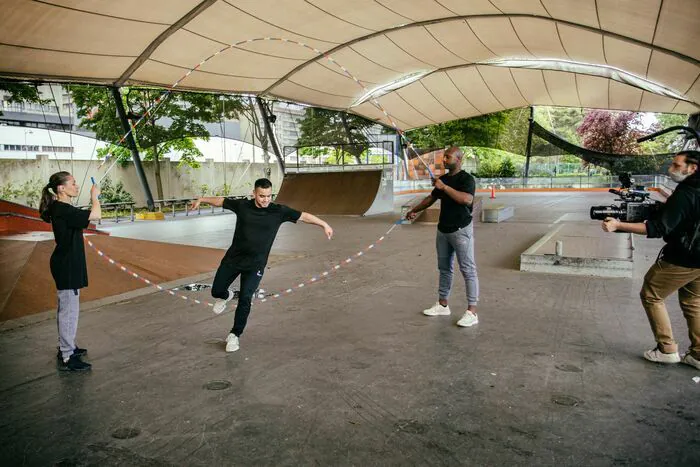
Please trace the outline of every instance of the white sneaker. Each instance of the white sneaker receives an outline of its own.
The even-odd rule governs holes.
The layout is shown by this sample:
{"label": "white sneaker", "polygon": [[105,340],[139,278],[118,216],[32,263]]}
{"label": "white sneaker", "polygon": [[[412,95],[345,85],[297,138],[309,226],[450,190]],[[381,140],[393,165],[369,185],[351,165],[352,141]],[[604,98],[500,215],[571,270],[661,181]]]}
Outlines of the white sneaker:
{"label": "white sneaker", "polygon": [[478,318],[476,314],[468,310],[464,314],[462,318],[456,323],[458,326],[465,327],[470,327],[474,325],[478,324]]}
{"label": "white sneaker", "polygon": [[234,352],[240,349],[239,341],[239,338],[234,334],[233,333],[229,333],[226,339],[226,352]]}
{"label": "white sneaker", "polygon": [[689,354],[691,353],[686,353],[682,360],[681,359],[682,363],[684,363],[694,367],[699,370],[700,370],[700,360],[696,359]]}
{"label": "white sneaker", "polygon": [[427,316],[431,316],[450,315],[451,313],[449,306],[443,306],[437,301],[435,305],[427,309],[423,310],[423,314]]}
{"label": "white sneaker", "polygon": [[673,364],[681,362],[678,352],[670,353],[665,353],[661,352],[658,348],[655,348],[644,352],[644,358],[649,361],[658,363]]}
{"label": "white sneaker", "polygon": [[216,314],[220,314],[224,312],[226,308],[227,303],[232,299],[234,295],[232,290],[228,288],[228,295],[227,299],[216,299],[216,300],[213,306],[213,312]]}

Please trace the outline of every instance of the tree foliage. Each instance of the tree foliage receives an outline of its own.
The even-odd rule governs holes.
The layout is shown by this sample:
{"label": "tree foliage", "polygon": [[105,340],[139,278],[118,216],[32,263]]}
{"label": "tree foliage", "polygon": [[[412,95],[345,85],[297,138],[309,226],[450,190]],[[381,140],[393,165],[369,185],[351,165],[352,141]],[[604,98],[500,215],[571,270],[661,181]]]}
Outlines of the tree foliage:
{"label": "tree foliage", "polygon": [[602,110],[589,110],[576,131],[582,140],[582,145],[586,148],[602,152],[614,154],[641,154],[642,150],[636,139],[644,135],[644,128],[642,123],[641,114],[632,112],[613,112]]}
{"label": "tree foliage", "polygon": [[[367,132],[375,123],[357,115],[319,108],[306,108],[304,117],[300,123],[300,136],[298,140],[298,146],[317,146],[345,144],[351,145],[345,147],[345,152],[349,153],[356,159],[357,163],[361,163],[361,155],[369,143]],[[318,152],[310,149],[306,151],[302,150],[305,155],[317,156]],[[343,156],[336,153],[336,159],[341,160]]]}
{"label": "tree foliage", "polygon": [[[144,115],[144,120],[132,131],[139,150],[143,152],[145,161],[153,161],[158,197],[163,199],[163,192],[159,161],[161,157],[171,151],[180,152],[180,164],[185,164],[194,168],[198,167],[197,158],[202,156],[191,138],[208,139],[210,135],[203,123],[216,123],[222,118],[236,118],[243,107],[239,98],[230,96],[221,96],[212,94],[181,92],[172,92],[157,105],[157,100],[164,94],[164,90],[143,88],[122,88],[122,100],[132,125]],[[110,142],[117,143],[124,133],[116,108],[111,90],[105,87],[74,85],[68,88],[77,107],[77,114],[81,121],[81,126],[95,132],[98,139]],[[125,149],[114,151],[101,151],[102,156],[107,152],[116,152],[120,160],[128,160],[131,156]],[[126,149],[126,144],[119,145]]]}
{"label": "tree foliage", "polygon": [[101,199],[103,203],[132,202],[134,201],[132,194],[126,191],[121,180],[113,185],[111,178],[107,175],[101,183]]}
{"label": "tree foliage", "polygon": [[480,146],[501,149],[499,136],[510,115],[508,111],[495,113],[467,119],[456,120],[428,126],[406,132],[406,137],[418,147],[426,149],[435,148],[443,148],[449,146]]}
{"label": "tree foliage", "polygon": [[[583,122],[576,131],[582,136],[584,146],[590,149],[617,154],[629,154],[634,155],[638,157],[621,157],[609,163],[611,171],[615,173],[626,172],[641,174],[656,173],[661,169],[665,161],[664,156],[643,155],[644,150],[651,148],[656,153],[666,153],[672,149],[659,146],[643,146],[636,142],[637,138],[660,129],[659,120],[645,126],[642,121],[642,114],[630,112],[611,112],[599,110],[592,110],[587,113]],[[675,118],[662,117],[661,121],[670,122],[675,122]]]}
{"label": "tree foliage", "polygon": [[[645,153],[653,154],[670,153],[676,152],[682,149],[685,141],[683,135],[680,135],[676,132],[666,134],[647,142],[642,143],[641,145]],[[655,115],[657,122],[656,129],[658,130],[667,128],[673,126],[687,126],[688,122],[688,114],[672,114],[660,113]],[[650,130],[644,133],[646,133],[657,130]]]}
{"label": "tree foliage", "polygon": [[536,121],[545,128],[562,138],[572,143],[581,146],[581,136],[576,131],[583,121],[585,116],[585,111],[580,108],[544,106],[534,108],[534,116]]}

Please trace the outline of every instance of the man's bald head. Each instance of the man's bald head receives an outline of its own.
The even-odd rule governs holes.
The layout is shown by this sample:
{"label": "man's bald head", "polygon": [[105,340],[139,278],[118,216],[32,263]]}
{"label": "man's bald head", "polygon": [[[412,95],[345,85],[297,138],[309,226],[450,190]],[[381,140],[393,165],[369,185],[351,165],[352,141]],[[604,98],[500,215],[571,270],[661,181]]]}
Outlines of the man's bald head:
{"label": "man's bald head", "polygon": [[447,154],[451,154],[457,159],[462,160],[464,155],[463,151],[458,147],[456,146],[450,146],[445,152],[446,156]]}
{"label": "man's bald head", "polygon": [[461,169],[461,165],[464,154],[460,148],[455,146],[451,146],[445,151],[444,156],[444,162],[445,168],[452,172],[457,171]]}

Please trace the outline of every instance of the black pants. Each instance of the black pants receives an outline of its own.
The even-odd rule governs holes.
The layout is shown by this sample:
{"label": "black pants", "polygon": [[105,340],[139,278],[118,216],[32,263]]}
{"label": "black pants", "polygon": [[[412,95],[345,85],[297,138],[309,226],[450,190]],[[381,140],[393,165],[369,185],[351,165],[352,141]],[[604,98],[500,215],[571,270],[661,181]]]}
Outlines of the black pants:
{"label": "black pants", "polygon": [[225,299],[228,297],[228,289],[237,277],[241,275],[238,303],[235,313],[234,324],[231,332],[237,336],[241,335],[246,325],[251,308],[251,304],[252,298],[260,283],[264,270],[243,271],[237,268],[235,264],[225,259],[221,263],[216,273],[212,287],[212,295],[214,298]]}

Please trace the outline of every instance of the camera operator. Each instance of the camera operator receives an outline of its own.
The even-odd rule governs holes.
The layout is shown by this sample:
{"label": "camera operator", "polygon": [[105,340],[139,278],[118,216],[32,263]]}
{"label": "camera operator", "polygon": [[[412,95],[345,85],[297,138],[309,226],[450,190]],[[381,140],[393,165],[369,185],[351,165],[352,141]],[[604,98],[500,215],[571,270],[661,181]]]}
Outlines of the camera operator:
{"label": "camera operator", "polygon": [[670,178],[679,184],[661,209],[647,221],[638,223],[628,223],[609,217],[602,222],[602,229],[607,232],[619,231],[645,235],[649,238],[663,238],[666,243],[655,262],[645,276],[640,296],[657,343],[655,348],[644,353],[644,358],[652,362],[665,363],[677,363],[681,361],[676,342],[673,337],[670,321],[664,300],[677,289],[681,308],[687,323],[691,345],[682,362],[700,369],[700,170],[700,151],[681,151],[674,158],[669,170]]}

